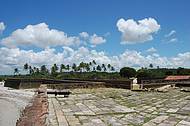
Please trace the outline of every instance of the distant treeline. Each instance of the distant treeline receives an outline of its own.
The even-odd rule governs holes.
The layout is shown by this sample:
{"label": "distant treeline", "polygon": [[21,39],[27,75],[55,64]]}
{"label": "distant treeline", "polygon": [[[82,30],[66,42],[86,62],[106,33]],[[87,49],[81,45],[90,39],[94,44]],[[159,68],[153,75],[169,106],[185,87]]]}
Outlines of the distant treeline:
{"label": "distant treeline", "polygon": [[39,78],[58,79],[73,79],[77,78],[86,79],[117,79],[121,78],[121,77],[118,72],[115,72],[115,68],[110,64],[97,64],[95,60],[92,60],[94,61],[88,63],[82,62],[77,65],[78,64],[73,63],[72,65],[67,64],[63,64],[57,65],[59,64],[53,64],[51,68],[47,68],[47,66],[45,65],[40,66],[42,67],[36,67],[32,66],[29,64],[28,63],[24,64],[22,70],[24,70],[26,74],[25,75],[21,75],[20,72],[21,70],[17,68],[14,69],[14,76],[10,76],[8,77],[23,78]]}
{"label": "distant treeline", "polygon": [[170,69],[172,68],[165,68],[149,69],[141,68],[141,69],[137,71],[137,75],[136,76],[140,78],[140,77],[151,78],[163,78],[170,75],[190,75],[190,69],[180,67],[178,68],[175,69],[175,68]]}
{"label": "distant treeline", "polygon": [[43,65],[39,68],[31,66],[28,63],[24,64],[23,68],[26,72],[28,74],[24,75],[19,74],[19,69],[17,68],[14,69],[14,75],[8,76],[0,76],[0,80],[4,79],[8,77],[23,78],[38,78],[59,79],[73,79],[77,78],[84,79],[127,79],[133,77],[151,79],[160,78],[164,78],[169,75],[190,75],[190,69],[180,67],[178,68],[158,68],[160,67],[155,68],[154,69],[152,64],[150,64],[148,68],[142,68],[137,70],[133,68],[129,67],[124,67],[119,70],[121,71],[115,71],[115,68],[110,64],[102,64],[100,65],[96,63],[97,62],[93,60],[92,62],[87,63],[81,62],[81,63],[77,65],[74,62],[72,66],[68,65],[64,65],[64,64],[59,65],[60,67],[56,64],[55,64],[49,69],[44,65]]}

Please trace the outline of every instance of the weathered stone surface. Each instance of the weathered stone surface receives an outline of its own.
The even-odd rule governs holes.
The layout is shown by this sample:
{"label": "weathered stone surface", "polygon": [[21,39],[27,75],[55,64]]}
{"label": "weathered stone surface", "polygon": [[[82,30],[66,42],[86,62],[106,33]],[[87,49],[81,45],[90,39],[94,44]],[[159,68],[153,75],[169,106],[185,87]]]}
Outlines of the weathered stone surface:
{"label": "weathered stone surface", "polygon": [[[98,89],[78,89],[72,90],[72,94],[67,98],[49,96],[49,119],[50,125],[57,125],[61,122],[64,122],[65,125],[76,126],[110,126],[134,126],[138,125],[147,126],[188,126],[190,121],[190,100],[188,100],[190,93],[186,92],[184,93],[177,89],[169,91],[165,93],[153,92],[132,92],[128,90],[118,89],[111,89],[102,88]],[[131,94],[126,96],[122,94]],[[61,117],[63,119],[57,119]]]}
{"label": "weathered stone surface", "polygon": [[156,126],[158,125],[152,122],[148,122],[142,125],[145,126]]}
{"label": "weathered stone surface", "polygon": [[168,118],[168,116],[159,116],[157,117],[152,120],[151,121],[155,123],[160,123]]}
{"label": "weathered stone surface", "polygon": [[175,113],[180,109],[178,108],[173,108],[175,109],[172,108],[170,109],[166,112],[171,113]]}
{"label": "weathered stone surface", "polygon": [[183,120],[178,123],[180,124],[190,126],[190,122],[188,122]]}

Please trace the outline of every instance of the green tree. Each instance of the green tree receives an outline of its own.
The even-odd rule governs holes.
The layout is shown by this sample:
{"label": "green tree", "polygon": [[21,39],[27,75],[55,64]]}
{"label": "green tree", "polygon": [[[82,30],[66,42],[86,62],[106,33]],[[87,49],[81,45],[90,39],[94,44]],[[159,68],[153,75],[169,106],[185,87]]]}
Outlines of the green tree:
{"label": "green tree", "polygon": [[95,65],[96,65],[96,61],[94,60],[91,62]]}
{"label": "green tree", "polygon": [[29,66],[29,73],[30,75],[34,73],[34,71],[32,67],[33,66]]}
{"label": "green tree", "polygon": [[54,64],[54,65],[56,72],[59,70],[59,66],[58,68],[57,64]]}
{"label": "green tree", "polygon": [[47,71],[46,65],[42,65],[40,68],[40,72],[45,75],[46,74],[48,73],[48,69]]}
{"label": "green tree", "polygon": [[77,71],[77,66],[74,62],[72,66],[73,71],[77,72],[75,71]]}
{"label": "green tree", "polygon": [[39,68],[36,68],[36,73],[39,74],[40,72]]}
{"label": "green tree", "polygon": [[149,70],[145,69],[139,69],[137,72],[136,77],[139,78],[151,78],[152,76],[152,74]]}
{"label": "green tree", "polygon": [[89,72],[90,70],[90,64],[86,63],[85,66],[86,71]]}
{"label": "green tree", "polygon": [[107,64],[107,68],[108,68],[110,72],[111,69],[111,64]]}
{"label": "green tree", "polygon": [[24,70],[27,71],[28,71],[29,67],[28,63],[27,63],[25,64],[24,65]]}
{"label": "green tree", "polygon": [[64,64],[61,64],[60,69],[60,73],[62,73],[66,68]]}
{"label": "green tree", "polygon": [[173,75],[173,71],[167,71],[166,70],[165,75]]}
{"label": "green tree", "polygon": [[107,70],[105,64],[102,64],[102,68],[104,72]]}
{"label": "green tree", "polygon": [[177,69],[177,75],[188,75],[189,73],[185,68],[181,67],[180,67],[178,68]]}
{"label": "green tree", "polygon": [[92,70],[92,66],[93,66],[92,62],[89,62],[90,72]]}
{"label": "green tree", "polygon": [[150,66],[148,67],[153,68],[153,64],[152,63],[148,65]]}
{"label": "green tree", "polygon": [[96,71],[96,67],[94,65],[93,70],[94,71]]}
{"label": "green tree", "polygon": [[51,75],[55,75],[56,71],[54,66],[52,66],[51,69]]}
{"label": "green tree", "polygon": [[102,69],[101,68],[99,64],[96,68],[96,70],[101,72]]}
{"label": "green tree", "polygon": [[69,72],[70,68],[70,65],[68,63],[66,66],[67,71]]}
{"label": "green tree", "polygon": [[36,67],[33,67],[34,73],[36,73],[37,69]]}
{"label": "green tree", "polygon": [[51,74],[54,76],[58,75],[57,74],[58,68],[56,64],[54,64],[51,68]]}
{"label": "green tree", "polygon": [[92,64],[92,62],[89,62],[90,67]]}
{"label": "green tree", "polygon": [[133,68],[128,67],[124,67],[120,69],[120,76],[123,77],[128,77],[126,78],[134,77],[136,74],[136,70]]}
{"label": "green tree", "polygon": [[82,61],[79,65],[80,70],[83,72],[85,67],[85,63],[83,62]]}
{"label": "green tree", "polygon": [[116,70],[115,69],[112,65],[111,67],[111,70],[112,72]]}
{"label": "green tree", "polygon": [[14,75],[18,75],[19,73],[19,72],[18,68],[15,68],[14,71]]}

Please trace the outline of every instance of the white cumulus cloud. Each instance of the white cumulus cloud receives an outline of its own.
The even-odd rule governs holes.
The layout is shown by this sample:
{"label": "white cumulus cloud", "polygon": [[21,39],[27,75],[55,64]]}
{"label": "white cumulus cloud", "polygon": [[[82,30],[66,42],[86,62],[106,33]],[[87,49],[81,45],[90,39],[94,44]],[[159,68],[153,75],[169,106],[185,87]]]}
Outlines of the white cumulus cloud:
{"label": "white cumulus cloud", "polygon": [[157,32],[160,28],[160,26],[157,21],[153,18],[146,18],[142,20],[136,21],[132,19],[130,19],[126,20],[122,18],[117,21],[117,26],[118,30],[122,33],[122,44],[130,44],[141,43],[152,40],[153,38],[153,36],[152,35]]}
{"label": "white cumulus cloud", "polygon": [[165,37],[170,37],[174,35],[175,33],[176,35],[176,31],[174,30],[170,31],[167,35],[166,33]]}
{"label": "white cumulus cloud", "polygon": [[172,38],[168,41],[171,42],[177,42],[179,40],[176,38]]}
{"label": "white cumulus cloud", "polygon": [[87,39],[89,36],[90,35],[86,32],[82,32],[78,34],[81,35],[79,36],[85,39]]}
{"label": "white cumulus cloud", "polygon": [[0,33],[4,31],[6,27],[4,23],[2,22],[0,22]]}
{"label": "white cumulus cloud", "polygon": [[1,40],[1,44],[7,47],[12,48],[29,46],[33,46],[41,48],[53,47],[60,46],[72,46],[87,45],[87,43],[94,45],[102,44],[102,43],[106,42],[106,39],[102,37],[95,34],[91,35],[91,36],[86,32],[82,32],[77,36],[68,36],[65,32],[58,30],[54,29],[50,29],[48,25],[45,23],[39,23],[41,24],[32,25],[28,25],[24,28],[22,29],[18,29],[14,31],[13,31],[11,35]]}
{"label": "white cumulus cloud", "polygon": [[39,67],[44,64],[48,67],[55,63],[59,65],[63,63],[64,64],[68,64],[72,65],[72,63],[74,63],[78,64],[83,61],[84,62],[89,62],[95,59],[98,64],[102,64],[102,63],[106,64],[110,63],[111,64],[118,70],[123,67],[125,66],[134,67],[147,67],[151,62],[154,66],[167,67],[189,67],[190,65],[190,52],[181,53],[175,56],[171,57],[167,57],[159,56],[161,55],[155,53],[147,55],[144,55],[140,52],[133,50],[126,50],[122,53],[118,55],[111,56],[107,55],[107,53],[103,51],[101,51],[91,50],[85,47],[79,47],[78,49],[74,49],[70,47],[63,47],[63,51],[62,52],[58,52],[53,48],[45,48],[44,50],[37,52],[32,51],[34,50],[24,50],[17,48],[13,48],[1,47],[0,50],[0,74],[13,74],[14,70],[14,68],[18,67],[19,69],[23,69],[23,66],[26,62],[33,66]]}
{"label": "white cumulus cloud", "polygon": [[169,33],[164,36],[165,38],[166,39],[162,41],[167,41],[169,43],[177,42],[178,40],[178,38],[176,36],[176,31],[175,30],[171,30]]}
{"label": "white cumulus cloud", "polygon": [[91,47],[96,47],[94,46],[102,44],[106,42],[106,40],[107,39],[103,38],[106,37],[104,34],[104,37],[101,37],[103,36],[98,36],[98,35],[94,33],[93,35],[88,35],[90,34],[86,32],[82,32],[80,33],[79,34],[80,37],[86,45],[88,44],[86,43],[90,44]]}
{"label": "white cumulus cloud", "polygon": [[9,37],[2,39],[2,44],[8,47],[28,46],[34,46],[44,48],[48,47],[63,46],[63,45],[66,46],[76,45],[80,44],[80,40],[78,37],[72,36],[71,37],[62,31],[61,31],[54,29],[50,29],[48,25],[45,23],[39,23],[41,24],[34,25],[30,25],[26,26],[24,29],[18,29],[12,33]]}
{"label": "white cumulus cloud", "polygon": [[97,45],[107,42],[105,41],[107,40],[102,37],[95,34],[93,34],[90,38],[90,43],[93,45]]}
{"label": "white cumulus cloud", "polygon": [[157,51],[154,47],[152,47],[146,50],[146,51],[150,53],[153,53]]}

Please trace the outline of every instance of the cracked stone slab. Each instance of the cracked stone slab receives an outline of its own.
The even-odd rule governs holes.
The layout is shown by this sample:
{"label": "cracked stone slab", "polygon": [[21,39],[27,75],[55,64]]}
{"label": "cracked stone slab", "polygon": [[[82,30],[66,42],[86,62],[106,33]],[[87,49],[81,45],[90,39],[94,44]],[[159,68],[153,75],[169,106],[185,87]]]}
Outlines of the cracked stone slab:
{"label": "cracked stone slab", "polygon": [[180,109],[178,108],[173,108],[175,109],[172,108],[170,109],[166,112],[171,113],[175,113]]}

